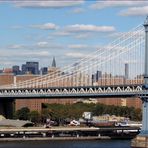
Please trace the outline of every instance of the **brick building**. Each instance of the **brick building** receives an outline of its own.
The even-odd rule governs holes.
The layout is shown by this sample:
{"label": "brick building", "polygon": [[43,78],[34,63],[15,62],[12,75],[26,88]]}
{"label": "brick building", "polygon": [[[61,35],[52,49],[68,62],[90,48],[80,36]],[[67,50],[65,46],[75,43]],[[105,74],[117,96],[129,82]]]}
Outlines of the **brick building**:
{"label": "brick building", "polygon": [[[77,100],[75,99],[19,99],[15,100],[15,109],[17,110],[23,107],[27,107],[31,110],[36,110],[40,112],[42,108],[42,103],[55,103],[70,104],[75,102]],[[142,104],[140,99],[136,98],[137,99],[133,98],[128,99],[124,98],[111,98],[113,99],[108,98],[104,99],[104,98],[102,99],[98,99],[98,102],[101,103],[108,105],[128,106],[132,106],[137,108],[141,108],[141,104]],[[14,83],[14,81],[18,82],[28,80],[37,77],[39,77],[39,75],[33,75],[29,74],[25,75],[19,75],[15,76],[11,73],[7,73],[9,72],[0,74],[0,85],[5,85]],[[118,78],[111,78],[107,80],[104,83],[104,79],[102,78],[98,80],[97,85],[101,84],[105,84],[107,85],[112,84],[113,80],[114,79],[116,79],[117,80],[113,82],[123,84],[121,83],[125,82],[125,81],[123,77]],[[129,84],[130,83],[134,81],[134,80],[127,80]],[[136,80],[135,81],[135,83],[138,83],[140,81]],[[67,81],[63,82],[66,83],[70,85],[68,81],[66,82]],[[57,70],[54,68],[52,68],[53,71],[53,69]],[[96,81],[95,84],[96,86]]]}

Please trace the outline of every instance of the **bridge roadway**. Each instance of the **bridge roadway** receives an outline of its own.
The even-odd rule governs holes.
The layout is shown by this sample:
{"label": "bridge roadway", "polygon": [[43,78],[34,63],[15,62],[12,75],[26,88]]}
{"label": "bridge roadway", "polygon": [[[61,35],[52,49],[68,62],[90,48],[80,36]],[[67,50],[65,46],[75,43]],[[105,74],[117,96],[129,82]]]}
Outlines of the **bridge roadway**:
{"label": "bridge roadway", "polygon": [[58,87],[40,88],[22,88],[0,89],[0,98],[7,99],[15,98],[16,99],[24,99],[43,98],[84,98],[88,98],[92,97],[94,98],[121,97],[137,97],[140,95],[147,95],[147,91],[144,91],[143,85],[141,84],[137,84],[135,85],[120,85],[102,86],[92,86],[66,87]]}

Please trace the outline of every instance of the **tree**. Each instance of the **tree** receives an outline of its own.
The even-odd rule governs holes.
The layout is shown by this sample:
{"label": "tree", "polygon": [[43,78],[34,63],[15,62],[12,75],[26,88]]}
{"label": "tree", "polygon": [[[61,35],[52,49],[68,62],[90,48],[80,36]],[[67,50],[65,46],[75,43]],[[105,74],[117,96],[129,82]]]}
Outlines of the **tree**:
{"label": "tree", "polygon": [[41,113],[41,118],[43,123],[47,123],[46,122],[47,119],[51,119],[51,117],[52,111],[48,108],[44,108]]}
{"label": "tree", "polygon": [[31,122],[38,123],[40,122],[41,118],[40,113],[39,115],[38,111],[31,111],[29,114],[29,115]]}
{"label": "tree", "polygon": [[16,119],[25,120],[29,120],[29,115],[30,111],[28,107],[24,107],[16,111],[15,116]]}

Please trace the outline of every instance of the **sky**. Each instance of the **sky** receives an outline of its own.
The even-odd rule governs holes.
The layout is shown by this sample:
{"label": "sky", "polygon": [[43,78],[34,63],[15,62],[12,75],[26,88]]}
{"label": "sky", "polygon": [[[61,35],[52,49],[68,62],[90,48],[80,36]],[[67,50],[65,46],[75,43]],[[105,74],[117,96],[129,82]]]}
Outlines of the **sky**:
{"label": "sky", "polygon": [[55,1],[48,0],[44,1],[44,0],[37,1],[33,0],[28,1],[24,0],[3,1],[1,0],[0,4],[0,69],[12,67],[13,65],[17,65],[21,66],[23,64],[27,61],[36,61],[40,63],[40,67],[51,66],[52,58],[54,57],[56,58],[57,66],[60,67],[74,63],[97,50],[100,47],[105,46],[113,40],[118,37],[119,34],[126,32],[139,25],[143,23],[145,19],[148,14],[148,1],[124,1],[120,0],[112,1],[80,0],[53,0]]}

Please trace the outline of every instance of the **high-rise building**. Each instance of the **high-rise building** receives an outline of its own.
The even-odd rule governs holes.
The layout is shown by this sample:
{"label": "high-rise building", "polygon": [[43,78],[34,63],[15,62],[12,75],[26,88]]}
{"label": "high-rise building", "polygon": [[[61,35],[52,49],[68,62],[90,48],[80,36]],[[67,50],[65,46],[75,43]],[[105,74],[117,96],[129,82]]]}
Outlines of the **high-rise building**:
{"label": "high-rise building", "polygon": [[39,74],[39,63],[37,62],[26,62],[26,64],[23,64],[22,67],[22,74],[31,73],[31,74],[35,74],[35,75]]}
{"label": "high-rise building", "polygon": [[97,71],[96,76],[96,81],[100,80],[98,79],[102,77],[102,72],[101,71]]}
{"label": "high-rise building", "polygon": [[95,81],[96,83],[95,75],[96,74],[92,74],[92,86]]}
{"label": "high-rise building", "polygon": [[60,69],[57,67],[56,66],[56,61],[54,56],[52,62],[51,67],[48,67],[48,74],[52,74],[55,73],[55,75],[59,73],[60,73]]}
{"label": "high-rise building", "polygon": [[98,71],[94,74],[92,74],[92,84],[99,81],[99,80],[102,76],[102,72],[100,71]]}
{"label": "high-rise building", "polygon": [[127,63],[125,63],[125,79],[128,79],[129,77],[129,64]]}
{"label": "high-rise building", "polygon": [[46,67],[42,67],[40,70],[40,74],[43,75],[49,74],[48,73],[48,68]]}
{"label": "high-rise building", "polygon": [[19,75],[21,72],[18,65],[14,65],[12,68],[13,74],[15,75]]}
{"label": "high-rise building", "polygon": [[26,68],[26,64],[22,64],[22,69],[21,67],[22,71],[22,74],[26,74],[26,70],[27,72]]}
{"label": "high-rise building", "polygon": [[55,57],[53,57],[52,66],[50,67],[56,67],[56,62]]}

